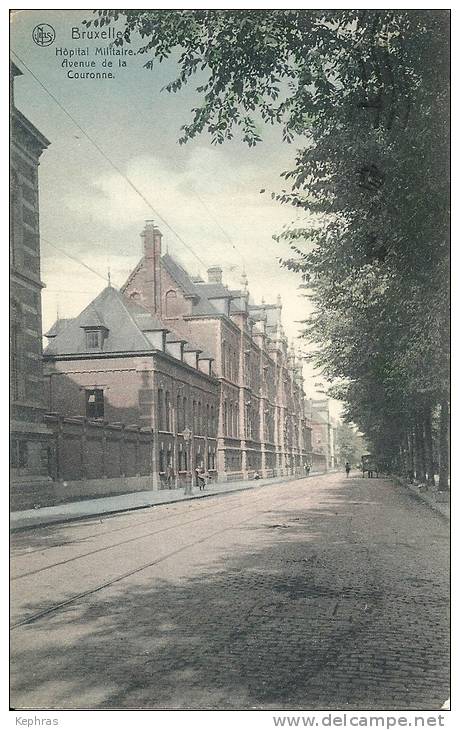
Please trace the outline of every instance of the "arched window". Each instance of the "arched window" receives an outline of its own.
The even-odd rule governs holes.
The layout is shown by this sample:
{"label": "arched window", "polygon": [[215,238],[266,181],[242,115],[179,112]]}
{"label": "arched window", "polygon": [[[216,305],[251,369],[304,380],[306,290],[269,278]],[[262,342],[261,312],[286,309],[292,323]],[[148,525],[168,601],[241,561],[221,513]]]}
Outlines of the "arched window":
{"label": "arched window", "polygon": [[173,318],[178,317],[180,313],[179,310],[180,308],[178,300],[176,290],[169,290],[165,295],[165,318]]}
{"label": "arched window", "polygon": [[230,403],[229,410],[229,436],[233,436],[234,431],[233,430],[234,425],[233,422],[234,415],[233,412],[233,403]]}
{"label": "arched window", "polygon": [[237,438],[239,435],[239,407],[237,402],[235,405],[235,417],[236,423],[235,434]]}

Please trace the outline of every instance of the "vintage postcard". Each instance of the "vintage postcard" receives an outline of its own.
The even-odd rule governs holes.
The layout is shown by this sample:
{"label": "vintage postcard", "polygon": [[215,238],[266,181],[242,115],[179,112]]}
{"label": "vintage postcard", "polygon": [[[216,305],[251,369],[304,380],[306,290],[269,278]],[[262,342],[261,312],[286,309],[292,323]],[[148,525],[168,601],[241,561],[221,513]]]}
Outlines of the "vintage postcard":
{"label": "vintage postcard", "polygon": [[253,711],[249,722],[274,726],[446,726],[450,710],[449,545],[450,491],[449,242],[450,11],[430,9],[197,9],[19,9],[10,11],[10,340],[11,707],[20,724],[59,724],[60,710]]}

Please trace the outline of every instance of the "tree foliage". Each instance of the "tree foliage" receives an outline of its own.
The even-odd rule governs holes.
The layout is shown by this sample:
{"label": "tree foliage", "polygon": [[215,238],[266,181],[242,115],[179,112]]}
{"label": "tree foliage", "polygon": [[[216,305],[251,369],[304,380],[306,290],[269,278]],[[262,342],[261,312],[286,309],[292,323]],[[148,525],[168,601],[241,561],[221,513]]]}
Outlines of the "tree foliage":
{"label": "tree foliage", "polygon": [[283,173],[288,188],[273,197],[306,213],[304,225],[288,228],[277,237],[289,241],[294,256],[283,264],[296,271],[311,290],[316,311],[305,324],[304,336],[316,346],[315,359],[332,385],[331,393],[344,400],[346,417],[362,429],[375,451],[400,468],[410,472],[416,448],[431,453],[427,439],[432,439],[431,416],[441,406],[444,420],[449,396],[449,297],[449,13],[444,10],[131,10],[99,11],[94,25],[122,21],[125,31],[119,45],[140,37],[148,68],[177,53],[178,75],[165,88],[175,93],[196,77],[200,102],[182,129],[181,143],[205,131],[216,144],[238,133],[250,147],[262,140],[261,122],[281,125],[284,140],[298,144],[294,169]]}

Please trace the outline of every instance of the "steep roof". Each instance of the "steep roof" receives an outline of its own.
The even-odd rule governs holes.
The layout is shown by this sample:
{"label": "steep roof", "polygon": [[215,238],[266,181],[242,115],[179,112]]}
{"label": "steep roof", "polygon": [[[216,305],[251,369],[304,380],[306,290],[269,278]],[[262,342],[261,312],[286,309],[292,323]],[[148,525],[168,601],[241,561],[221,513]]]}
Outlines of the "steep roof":
{"label": "steep roof", "polygon": [[196,283],[195,285],[201,295],[209,299],[226,298],[233,298],[233,296],[226,286],[221,283]]}
{"label": "steep roof", "polygon": [[168,254],[164,254],[162,257],[162,263],[167,271],[180,287],[185,294],[191,296],[199,296],[196,287],[191,278],[184,268],[179,264]]}
{"label": "steep roof", "polygon": [[102,327],[107,329],[107,326],[102,315],[92,302],[85,311],[85,313],[81,315],[80,320],[79,326],[83,328],[98,328]]}
{"label": "steep roof", "polygon": [[58,335],[69,323],[74,320],[71,318],[58,318],[52,326],[45,335],[47,337],[54,337]]}
{"label": "steep roof", "polygon": [[[190,343],[182,336],[172,331],[141,305],[126,298],[118,291],[111,287],[106,287],[76,318],[67,320],[58,320],[47,333],[52,338],[43,355],[54,356],[52,355],[94,354],[98,352],[113,354],[128,352],[136,352],[155,351],[155,348],[144,333],[155,331],[167,331],[167,342],[185,341],[184,351],[199,351],[199,359],[215,359],[201,348]],[[104,327],[108,334],[104,338],[101,350],[88,349],[84,327]]]}
{"label": "steep roof", "polygon": [[[136,304],[130,304],[115,288],[107,287],[79,315],[68,323],[66,327],[59,332],[44,351],[44,355],[87,354],[94,354],[95,351],[87,348],[86,337],[84,329],[85,323],[92,320],[95,311],[108,331],[102,345],[101,353],[114,353],[144,351],[155,349],[143,333],[139,318],[146,310]],[[160,329],[166,329],[161,324]],[[152,316],[147,312],[148,317]]]}
{"label": "steep roof", "polygon": [[192,315],[199,316],[215,316],[220,314],[208,299],[205,293],[200,290],[201,284],[194,283],[192,279],[183,267],[179,264],[168,254],[162,255],[162,263],[169,274],[179,286],[185,295],[192,298]]}

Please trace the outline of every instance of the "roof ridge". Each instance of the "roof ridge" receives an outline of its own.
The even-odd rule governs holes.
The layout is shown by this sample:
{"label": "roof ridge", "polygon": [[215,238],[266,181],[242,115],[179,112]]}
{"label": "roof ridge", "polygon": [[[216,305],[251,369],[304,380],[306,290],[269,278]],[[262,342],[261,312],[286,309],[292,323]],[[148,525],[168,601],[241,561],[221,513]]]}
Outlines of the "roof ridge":
{"label": "roof ridge", "polygon": [[[152,348],[152,343],[148,339],[135,320],[128,307],[126,298],[124,297],[122,293],[116,290],[121,304],[125,310],[129,318],[134,325],[137,329],[148,346],[148,350]],[[148,312],[148,310],[145,311]]]}
{"label": "roof ridge", "polygon": [[127,278],[125,282],[120,289],[120,292],[124,292],[124,291],[128,286],[131,282],[135,275],[137,274],[141,267],[144,261],[144,257],[143,255],[134,268],[130,273]]}

